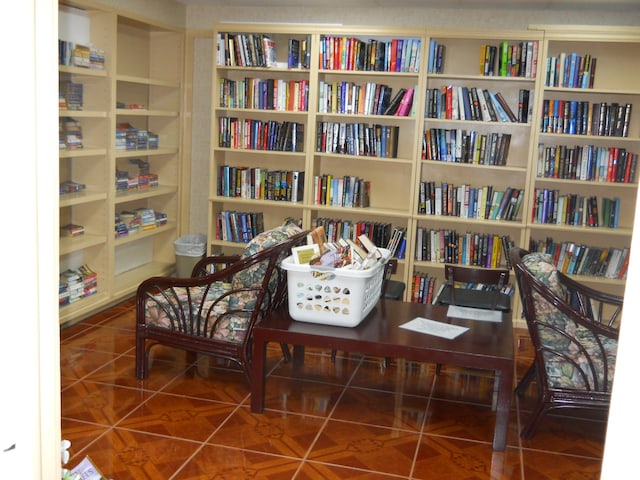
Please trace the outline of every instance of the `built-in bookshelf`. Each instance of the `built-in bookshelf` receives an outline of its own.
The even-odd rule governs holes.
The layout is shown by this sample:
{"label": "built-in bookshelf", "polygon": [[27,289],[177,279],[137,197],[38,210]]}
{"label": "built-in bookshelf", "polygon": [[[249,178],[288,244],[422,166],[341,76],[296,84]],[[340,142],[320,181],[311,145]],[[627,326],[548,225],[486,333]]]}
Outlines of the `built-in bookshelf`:
{"label": "built-in bookshelf", "polygon": [[179,196],[181,189],[182,80],[183,32],[179,29],[146,21],[83,1],[60,2],[59,82],[60,102],[60,258],[61,284],[61,296],[60,323],[77,320],[133,293],[142,280],[151,275],[169,274],[175,268],[173,241],[177,238],[180,224]]}
{"label": "built-in bookshelf", "polygon": [[[352,225],[379,225],[401,231],[406,239],[395,278],[406,282],[405,300],[413,298],[413,278],[435,279],[436,288],[443,280],[443,262],[450,261],[483,268],[508,266],[505,251],[509,246],[562,245],[579,240],[593,252],[605,247],[621,251],[615,255],[624,259],[629,243],[637,189],[638,119],[638,90],[633,81],[639,71],[638,45],[640,34],[636,29],[600,28],[582,34],[578,28],[533,27],[525,31],[409,29],[259,25],[221,24],[213,32],[221,47],[214,52],[211,174],[209,209],[209,252],[242,248],[222,238],[217,222],[223,212],[260,213],[264,228],[274,227],[286,218],[298,219],[306,229],[321,223],[339,231],[351,231]],[[624,285],[624,267],[601,277],[581,275],[574,264],[571,273],[620,294]],[[285,176],[278,189],[262,180],[273,171]],[[272,132],[299,132],[274,144],[286,147],[272,149]],[[552,199],[553,209],[539,217],[545,196]],[[567,66],[548,72],[549,57]],[[274,187],[279,199],[256,196]],[[603,168],[610,158],[615,157],[616,168]],[[305,54],[292,54],[290,45],[297,45]],[[290,180],[295,172],[298,183],[294,189]],[[520,310],[516,295],[513,310]]]}
{"label": "built-in bookshelf", "polygon": [[560,268],[596,288],[619,294],[624,292],[624,277],[631,238],[638,186],[637,157],[640,150],[640,90],[634,78],[640,73],[640,32],[634,28],[595,27],[587,32],[577,27],[531,26],[544,32],[545,39],[541,73],[541,106],[535,128],[538,152],[531,160],[532,209],[543,202],[546,194],[549,208],[544,222],[540,211],[533,212],[529,228],[530,247],[551,252]]}

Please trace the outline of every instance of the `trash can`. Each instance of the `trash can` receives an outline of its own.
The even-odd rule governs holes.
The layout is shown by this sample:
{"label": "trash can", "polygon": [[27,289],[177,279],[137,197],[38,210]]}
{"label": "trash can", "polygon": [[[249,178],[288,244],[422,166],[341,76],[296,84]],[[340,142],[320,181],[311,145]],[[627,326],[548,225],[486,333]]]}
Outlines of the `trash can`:
{"label": "trash can", "polygon": [[190,234],[181,237],[174,241],[174,250],[176,258],[176,276],[182,278],[191,276],[191,272],[198,261],[203,258],[206,252],[206,235],[202,234]]}

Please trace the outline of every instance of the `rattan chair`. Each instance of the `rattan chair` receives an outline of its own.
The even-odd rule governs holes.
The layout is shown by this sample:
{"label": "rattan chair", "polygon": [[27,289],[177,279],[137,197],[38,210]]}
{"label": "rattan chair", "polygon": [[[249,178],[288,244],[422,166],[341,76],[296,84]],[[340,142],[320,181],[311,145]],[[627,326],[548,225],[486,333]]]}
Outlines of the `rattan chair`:
{"label": "rattan chair", "polygon": [[619,321],[623,301],[622,297],[594,290],[576,281],[557,270],[549,254],[527,252],[518,248],[511,248],[510,255],[522,300],[524,313],[535,352],[534,362],[516,387],[517,395],[522,395],[535,377],[537,385],[537,403],[528,422],[520,433],[523,438],[530,438],[535,432],[541,419],[550,411],[576,408],[608,412],[616,357]]}
{"label": "rattan chair", "polygon": [[192,352],[209,355],[234,362],[242,368],[251,385],[252,330],[255,324],[271,311],[283,303],[287,293],[286,271],[280,268],[281,260],[291,254],[291,248],[306,243],[306,234],[296,227],[286,226],[264,232],[248,243],[242,256],[213,256],[203,259],[194,266],[193,276],[189,278],[159,277],[150,278],[141,283],[137,291],[136,306],[136,376],[141,380],[148,376],[149,352],[154,345],[161,344]]}

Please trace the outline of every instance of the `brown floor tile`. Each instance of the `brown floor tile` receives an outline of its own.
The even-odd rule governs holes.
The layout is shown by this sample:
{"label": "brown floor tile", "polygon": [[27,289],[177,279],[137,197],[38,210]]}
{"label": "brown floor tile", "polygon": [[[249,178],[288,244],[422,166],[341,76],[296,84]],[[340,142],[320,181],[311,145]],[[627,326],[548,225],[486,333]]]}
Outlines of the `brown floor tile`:
{"label": "brown floor tile", "polygon": [[138,407],[150,397],[151,393],[141,389],[126,388],[113,385],[103,384],[84,381],[79,381],[69,387],[63,392],[61,404],[61,418],[72,419],[109,426],[113,426]]}
{"label": "brown floor tile", "polygon": [[[82,458],[83,450],[89,445],[97,440],[101,436],[107,432],[111,427],[62,418],[61,423],[61,430],[62,438],[71,441],[71,446],[69,450],[70,457]],[[66,467],[69,468],[72,462],[70,461]]]}
{"label": "brown floor tile", "polygon": [[261,414],[252,414],[248,407],[241,407],[235,411],[208,441],[208,443],[254,451],[298,458],[303,458],[325,422],[323,418],[272,411],[266,411]]}
{"label": "brown floor tile", "polygon": [[265,388],[265,408],[281,411],[319,416],[325,416],[329,415],[343,390],[342,386],[326,383],[310,382],[287,378],[269,376],[266,381]]}
{"label": "brown floor tile", "polygon": [[448,365],[443,365],[441,373],[437,376],[434,387],[433,394],[433,398],[438,398],[491,405],[494,388],[494,372],[485,370],[465,369],[461,369]]}
{"label": "brown floor tile", "polygon": [[85,455],[89,455],[92,461],[107,478],[118,480],[153,480],[168,479],[193,455],[200,445],[194,442],[120,429],[112,429],[86,448],[79,456],[72,458],[68,465],[73,466],[79,462]]}
{"label": "brown floor tile", "polygon": [[488,406],[466,403],[437,400],[432,400],[429,405],[429,409],[424,429],[425,433],[469,440],[482,441],[491,444],[493,440],[495,421],[495,412]]}
{"label": "brown floor tile", "polygon": [[350,384],[352,386],[396,392],[415,395],[429,395],[433,387],[433,383],[435,376],[435,364],[411,362],[400,359],[392,359],[390,366],[385,367],[383,361],[366,361],[362,363]]}
{"label": "brown floor tile", "polygon": [[171,480],[209,480],[213,479],[230,480],[292,480],[302,460],[253,452],[246,450],[233,449],[215,445],[204,445],[197,453]]}
{"label": "brown floor tile", "polygon": [[331,418],[339,420],[343,420],[393,428],[420,431],[427,412],[428,398],[381,391],[349,387],[340,398]]}
{"label": "brown floor tile", "polygon": [[100,368],[117,358],[118,354],[109,352],[90,351],[80,348],[63,344],[60,351],[61,363],[60,370],[61,376],[70,379],[80,379]]}
{"label": "brown floor tile", "polygon": [[[523,460],[524,476],[525,480],[553,480],[562,479],[599,480],[601,471],[601,461],[597,459],[566,455],[561,455],[552,453],[537,451],[523,450]],[[631,472],[628,478],[632,478],[636,475]]]}
{"label": "brown floor tile", "polygon": [[385,428],[362,424],[329,420],[308,456],[309,460],[396,475],[405,476],[409,475],[416,450],[419,434],[401,430]]}
{"label": "brown floor tile", "polygon": [[118,428],[123,428],[188,440],[203,442],[209,438],[213,433],[233,412],[236,406],[217,402],[188,397],[168,395],[159,393],[148,400],[118,424]]}
{"label": "brown floor tile", "polygon": [[345,385],[353,375],[354,371],[358,368],[361,360],[348,357],[338,356],[334,362],[331,361],[330,351],[323,354],[315,353],[305,353],[304,364],[299,366],[294,366],[293,362],[284,363],[280,362],[270,375],[291,378],[300,378],[306,381],[313,381]]}
{"label": "brown floor tile", "polygon": [[101,368],[96,370],[85,378],[87,380],[126,387],[146,389],[156,391],[161,389],[186,370],[187,366],[186,362],[182,360],[178,361],[170,361],[153,359],[149,362],[150,366],[148,377],[144,380],[140,380],[136,378],[135,357],[126,355],[123,355]]}
{"label": "brown floor tile", "polygon": [[422,437],[419,448],[412,478],[418,480],[462,479],[467,480],[513,480],[522,478],[519,458],[520,454],[518,450],[508,448],[503,452],[492,452],[492,444],[427,435]]}
{"label": "brown floor tile", "polygon": [[177,376],[162,389],[163,393],[168,393],[237,404],[250,400],[250,390],[248,381],[243,372],[226,368],[210,367],[206,359],[200,358],[195,364],[188,367],[183,374]]}
{"label": "brown floor tile", "polygon": [[135,346],[135,336],[130,330],[124,329],[113,329],[104,327],[96,326],[86,330],[80,335],[76,335],[63,342],[65,346],[80,348],[90,351],[95,351],[120,354],[133,351]]}
{"label": "brown floor tile", "polygon": [[306,461],[302,466],[294,480],[316,480],[320,479],[327,480],[341,480],[345,479],[356,480],[402,480],[408,478],[403,476],[391,475],[377,472],[361,470],[316,462]]}

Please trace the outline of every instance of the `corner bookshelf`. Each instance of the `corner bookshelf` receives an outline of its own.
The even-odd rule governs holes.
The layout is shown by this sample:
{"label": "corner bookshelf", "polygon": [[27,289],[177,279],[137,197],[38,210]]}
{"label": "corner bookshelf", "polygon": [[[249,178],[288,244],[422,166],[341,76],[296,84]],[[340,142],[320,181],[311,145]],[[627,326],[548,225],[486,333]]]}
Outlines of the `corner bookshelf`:
{"label": "corner bookshelf", "polygon": [[[107,7],[97,7],[94,3],[72,0],[59,3],[63,25],[60,36],[68,35],[74,43],[94,46],[103,53],[105,67],[101,69],[62,65],[58,68],[60,81],[81,84],[82,102],[67,109],[61,100],[60,119],[72,118],[80,126],[82,133],[82,148],[60,148],[60,182],[72,182],[85,187],[81,190],[60,195],[60,225],[73,224],[84,226],[84,234],[60,238],[60,271],[76,270],[85,264],[97,274],[97,291],[59,308],[60,323],[72,322],[120,300],[133,293],[141,281],[148,276],[168,274],[173,271],[175,263],[173,244],[180,227],[179,195],[182,189],[181,167],[183,34],[180,29],[132,18]],[[167,222],[155,228],[114,239],[114,217],[120,211],[132,211],[140,208],[150,208],[167,214]],[[116,170],[131,170],[131,159],[148,162],[150,171],[158,175],[158,186],[132,191],[119,192],[116,188]],[[116,148],[116,132],[118,125],[126,122],[140,130],[155,132],[158,136],[159,148],[127,150]],[[77,30],[87,34],[74,37]]]}
{"label": "corner bookshelf", "polygon": [[[579,199],[593,197],[597,200],[599,222],[590,227],[588,218],[570,225],[560,220],[555,224],[542,223],[540,217],[532,217],[528,230],[529,239],[543,243],[547,237],[560,245],[598,251],[626,250],[630,247],[638,185],[638,173],[632,171],[612,173],[612,162],[623,168],[623,157],[619,156],[620,151],[630,153],[625,159],[630,161],[640,153],[640,90],[636,80],[640,71],[640,29],[617,27],[592,27],[535,25],[529,28],[544,32],[543,67],[541,72],[540,109],[536,128],[536,143],[540,145],[539,154],[531,157],[531,179],[530,190],[539,192],[554,191],[561,196],[573,195]],[[596,274],[592,271],[571,269],[571,273],[580,281],[600,290],[623,295],[625,282],[624,276],[603,270]],[[601,105],[606,105],[610,111],[617,110],[613,105],[632,106],[626,127],[622,117],[620,125],[601,125],[600,129],[594,112]],[[568,156],[564,151],[571,151],[578,161],[578,174],[563,174],[545,166],[545,157],[557,152],[557,160]],[[555,125],[544,117],[550,105],[556,105],[560,102],[579,107],[576,115],[569,111],[568,120]],[[581,174],[580,165],[585,164],[591,152],[593,159],[602,158],[601,169]],[[619,211],[606,218],[603,203],[604,198],[619,201]],[[572,53],[577,59],[574,80],[570,80]],[[569,72],[567,76],[562,75],[556,70],[566,62]],[[580,122],[580,105],[584,111],[585,122]],[[586,61],[586,67],[582,76],[580,65]],[[615,226],[609,221],[615,214]]]}

